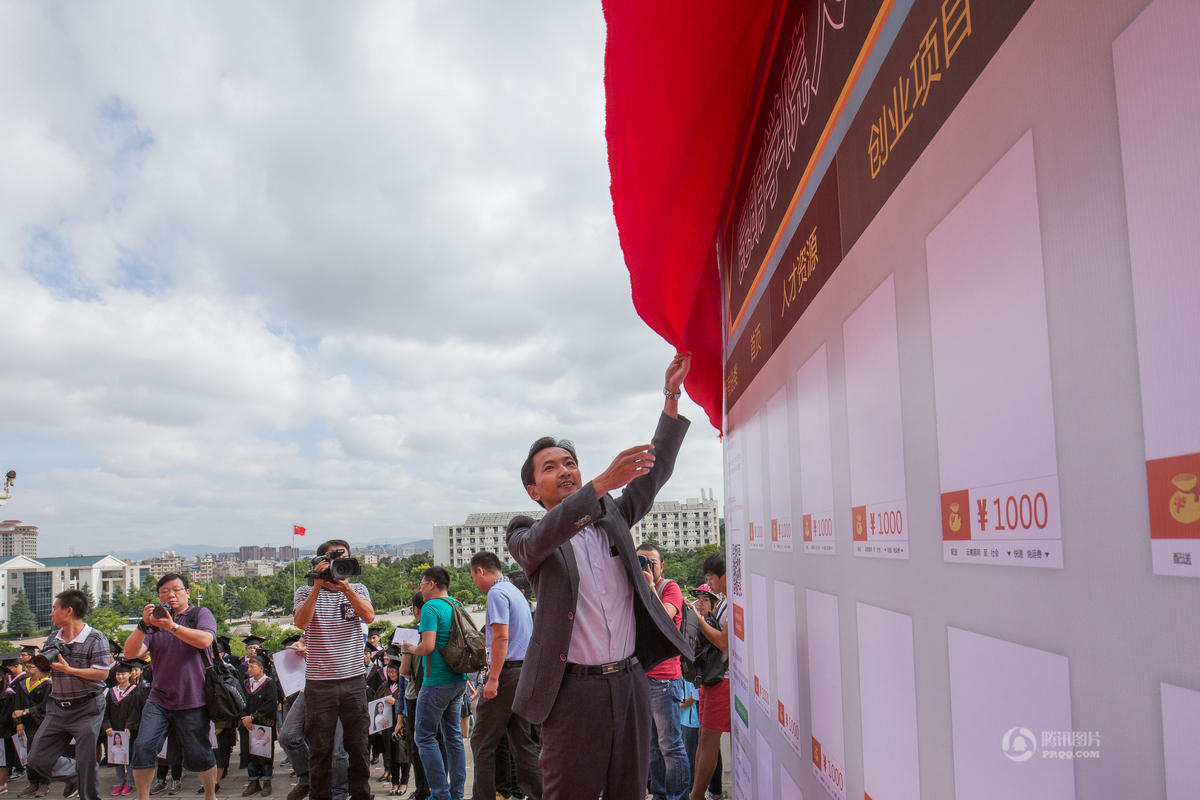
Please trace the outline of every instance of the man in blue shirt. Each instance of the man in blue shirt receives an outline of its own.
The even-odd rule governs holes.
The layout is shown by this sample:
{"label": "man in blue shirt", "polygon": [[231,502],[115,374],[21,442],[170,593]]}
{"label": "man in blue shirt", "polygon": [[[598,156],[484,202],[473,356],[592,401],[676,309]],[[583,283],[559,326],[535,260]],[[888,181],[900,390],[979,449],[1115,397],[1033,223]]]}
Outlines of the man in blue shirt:
{"label": "man in blue shirt", "polygon": [[495,751],[506,732],[510,750],[516,762],[518,790],[531,800],[540,800],[542,793],[541,773],[538,765],[539,747],[534,741],[529,723],[513,712],[512,705],[533,626],[529,605],[523,594],[504,574],[500,559],[493,552],[478,552],[470,561],[472,580],[479,591],[486,595],[485,635],[489,652],[488,676],[476,713],[475,728],[471,739],[474,762],[473,799],[478,800],[495,800]]}

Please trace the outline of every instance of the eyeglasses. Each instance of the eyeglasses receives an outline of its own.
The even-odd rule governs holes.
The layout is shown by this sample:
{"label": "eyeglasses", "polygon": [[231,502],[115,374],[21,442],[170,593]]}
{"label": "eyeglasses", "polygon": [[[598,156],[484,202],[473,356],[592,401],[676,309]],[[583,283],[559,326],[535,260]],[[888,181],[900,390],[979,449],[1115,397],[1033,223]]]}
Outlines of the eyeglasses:
{"label": "eyeglasses", "polygon": [[166,587],[162,587],[157,590],[158,595],[163,596],[163,595],[182,594],[190,590],[186,587],[172,588]]}

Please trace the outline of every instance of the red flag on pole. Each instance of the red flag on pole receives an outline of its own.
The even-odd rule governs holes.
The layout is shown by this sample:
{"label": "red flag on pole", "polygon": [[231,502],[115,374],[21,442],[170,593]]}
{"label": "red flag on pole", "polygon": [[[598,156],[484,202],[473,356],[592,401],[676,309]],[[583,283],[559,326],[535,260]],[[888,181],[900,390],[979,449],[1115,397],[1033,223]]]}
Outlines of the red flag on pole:
{"label": "red flag on pole", "polygon": [[305,527],[297,525],[293,525],[293,534],[301,536],[305,535],[306,531]]}

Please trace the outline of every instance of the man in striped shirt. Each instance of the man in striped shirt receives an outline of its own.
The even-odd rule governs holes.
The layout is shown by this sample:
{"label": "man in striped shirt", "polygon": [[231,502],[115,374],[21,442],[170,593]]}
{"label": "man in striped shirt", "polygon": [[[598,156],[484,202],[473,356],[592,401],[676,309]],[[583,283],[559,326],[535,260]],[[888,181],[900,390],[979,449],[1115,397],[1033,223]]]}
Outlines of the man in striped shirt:
{"label": "man in striped shirt", "polygon": [[46,641],[43,651],[55,645],[60,649],[49,663],[53,681],[45,716],[29,749],[28,765],[43,775],[65,782],[64,798],[74,796],[77,788],[81,800],[99,800],[99,776],[95,748],[87,746],[76,747],[76,759],[64,755],[68,744],[73,738],[86,744],[97,740],[105,706],[104,681],[112,661],[106,636],[83,622],[90,603],[82,591],[71,589],[57,595],[51,611],[51,622],[56,628]]}
{"label": "man in striped shirt", "polygon": [[[309,787],[311,800],[331,800],[331,780],[334,730],[339,719],[342,724],[345,748],[349,757],[348,778],[350,800],[370,800],[370,769],[367,742],[369,723],[366,706],[362,624],[373,622],[374,614],[368,589],[362,584],[314,576],[310,586],[299,587],[294,594],[294,624],[305,632],[306,650],[305,716],[304,731],[309,749]],[[329,540],[317,548],[318,556],[328,555],[332,559],[350,557],[350,546],[345,540]],[[329,570],[330,560],[324,560],[313,568],[322,575]]]}

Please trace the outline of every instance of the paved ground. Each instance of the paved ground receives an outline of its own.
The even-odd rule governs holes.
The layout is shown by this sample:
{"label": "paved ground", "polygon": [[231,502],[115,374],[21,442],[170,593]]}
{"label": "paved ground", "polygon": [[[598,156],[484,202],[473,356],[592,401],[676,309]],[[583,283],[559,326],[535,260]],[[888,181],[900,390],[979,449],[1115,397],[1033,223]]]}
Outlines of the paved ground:
{"label": "paved ground", "polygon": [[[280,764],[286,755],[277,746],[271,800],[284,800],[295,783],[289,766]],[[237,753],[235,748],[230,771],[217,793],[218,798],[242,798],[241,792],[249,781],[245,771],[236,769]],[[199,781],[195,774],[185,770],[181,782],[181,791],[174,795],[164,792],[155,796],[154,800],[182,799],[195,800],[202,792]],[[376,798],[386,798],[391,787],[390,783],[378,782],[383,770],[381,763],[372,767],[372,787]],[[100,770],[101,797],[107,799],[116,782],[114,768],[102,766]],[[730,761],[726,736],[722,744],[724,777],[723,784],[727,796],[730,777]],[[14,798],[29,785],[24,778],[12,780],[4,799]],[[468,741],[466,748],[467,768],[466,790],[469,797],[473,778],[473,762]],[[63,793],[63,784],[55,782],[45,800],[61,800]],[[404,797],[412,794],[415,784],[410,781],[409,790]],[[136,800],[136,793],[128,796]]]}

